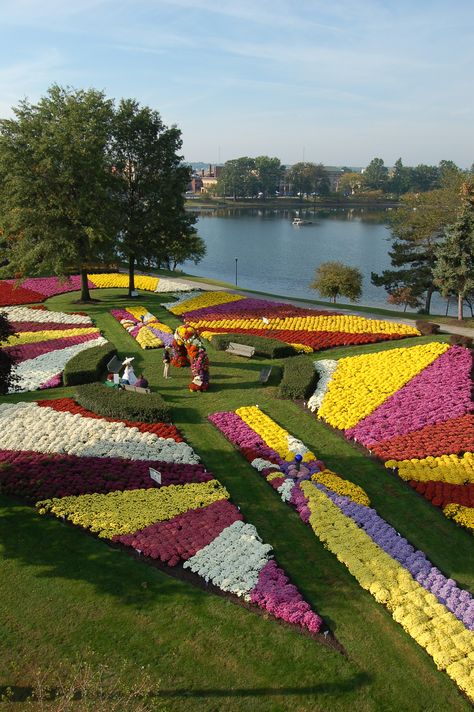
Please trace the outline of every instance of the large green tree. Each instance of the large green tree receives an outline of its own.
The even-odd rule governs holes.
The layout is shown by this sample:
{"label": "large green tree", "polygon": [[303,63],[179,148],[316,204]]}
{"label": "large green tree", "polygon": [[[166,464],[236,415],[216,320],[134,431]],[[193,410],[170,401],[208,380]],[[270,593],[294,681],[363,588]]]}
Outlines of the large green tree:
{"label": "large green tree", "polygon": [[263,195],[264,199],[270,195],[276,196],[275,194],[278,190],[286,168],[281,164],[280,159],[274,157],[272,158],[268,156],[259,156],[255,158],[255,168],[258,180],[258,186],[260,191]]}
{"label": "large green tree", "polygon": [[389,190],[399,196],[405,194],[411,189],[411,169],[403,165],[401,157],[396,162],[391,176],[389,182]]}
{"label": "large green tree", "polygon": [[410,169],[410,190],[414,192],[424,192],[434,190],[440,187],[439,184],[440,175],[438,167],[424,164],[420,164]]}
{"label": "large green tree", "polygon": [[360,297],[362,293],[362,275],[359,269],[349,266],[337,261],[331,261],[322,264],[316,268],[315,277],[310,287],[318,291],[322,297],[327,297],[336,302],[337,296],[343,296],[347,297],[352,301],[357,301]]}
{"label": "large green tree", "polygon": [[190,258],[199,259],[204,252],[204,246],[194,229],[195,217],[185,212],[183,196],[190,178],[190,169],[182,163],[182,158],[179,154],[182,144],[180,131],[173,125],[170,129],[164,125],[159,114],[148,107],[141,107],[135,100],[127,99],[121,101],[115,113],[111,151],[116,179],[115,193],[120,219],[118,235],[118,250],[120,255],[127,257],[129,270],[129,294],[133,293],[135,268],[146,260],[158,264],[176,264]]}
{"label": "large green tree", "polygon": [[14,110],[14,118],[0,121],[0,224],[8,243],[9,271],[31,275],[48,272],[62,277],[72,270],[79,270],[82,276],[81,300],[90,300],[87,278],[88,268],[107,258],[111,253],[117,226],[114,204],[110,198],[115,178],[111,168],[109,150],[113,115],[113,104],[102,92],[94,90],[74,90],[53,85],[38,103],[32,104],[25,99]]}
{"label": "large green tree", "polygon": [[463,302],[469,294],[474,293],[474,185],[466,183],[462,185],[461,194],[462,205],[457,218],[453,225],[449,226],[445,232],[445,238],[438,246],[436,252],[437,260],[433,270],[434,280],[443,296],[448,297],[453,293],[457,295],[458,309],[458,319],[463,320]]}
{"label": "large green tree", "polygon": [[313,194],[328,195],[330,188],[330,183],[328,174],[321,163],[317,164],[309,162],[300,162],[293,165],[288,172],[288,181],[290,185],[291,192],[301,197],[305,194]]}
{"label": "large green tree", "polygon": [[345,171],[341,176],[338,182],[338,189],[344,193],[350,192],[351,195],[353,195],[362,188],[363,182],[363,177],[361,173],[349,171]]}
{"label": "large green tree", "polygon": [[371,273],[372,284],[384,287],[390,296],[402,288],[409,287],[413,296],[424,300],[424,311],[429,314],[432,295],[436,288],[432,272],[436,262],[436,248],[443,236],[445,228],[454,221],[460,202],[459,191],[449,188],[415,194],[411,193],[404,195],[401,200],[401,206],[391,214],[392,249],[388,251],[394,269],[384,270],[381,274]]}
{"label": "large green tree", "polygon": [[222,195],[232,195],[234,199],[243,197],[256,195],[259,191],[259,181],[257,173],[255,159],[250,157],[241,157],[227,161],[224,165],[218,180],[217,188],[217,192]]}
{"label": "large green tree", "polygon": [[388,170],[384,163],[383,159],[375,157],[369,164],[364,171],[363,175],[364,187],[375,190],[386,190],[388,183]]}

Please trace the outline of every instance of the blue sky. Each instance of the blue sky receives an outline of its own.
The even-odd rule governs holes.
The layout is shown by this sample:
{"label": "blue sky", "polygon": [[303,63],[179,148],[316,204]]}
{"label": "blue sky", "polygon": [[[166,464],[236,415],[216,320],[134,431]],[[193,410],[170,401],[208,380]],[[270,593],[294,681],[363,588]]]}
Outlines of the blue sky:
{"label": "blue sky", "polygon": [[474,5],[473,0],[357,0],[88,0],[0,0],[0,116],[11,116],[11,107],[24,97],[36,102],[53,82],[78,88],[96,87],[112,98],[132,97],[160,112],[166,124],[177,124],[183,135],[183,153],[187,161],[223,161],[243,155],[272,154],[289,164],[303,159],[327,164],[363,166],[378,155],[390,166],[400,155],[406,165],[452,159],[464,168],[474,163]]}

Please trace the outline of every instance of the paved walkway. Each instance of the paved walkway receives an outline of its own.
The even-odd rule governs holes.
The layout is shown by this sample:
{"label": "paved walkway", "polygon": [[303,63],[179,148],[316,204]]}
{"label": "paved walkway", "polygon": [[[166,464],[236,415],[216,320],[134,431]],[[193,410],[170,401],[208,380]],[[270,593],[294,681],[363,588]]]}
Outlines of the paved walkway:
{"label": "paved walkway", "polygon": [[[297,306],[313,308],[316,309],[323,308],[328,309],[310,302],[306,302],[285,297],[279,297],[267,295],[260,295],[235,288],[219,286],[204,282],[200,282],[187,278],[173,278],[173,280],[185,284],[194,289],[200,289],[206,291],[226,291],[249,297],[260,298],[270,301],[283,302],[293,304]],[[388,316],[367,312],[362,312],[341,307],[336,304],[334,310],[352,315],[363,316],[372,319],[379,319],[403,323],[414,326],[416,320],[398,316]],[[455,325],[441,324],[440,333],[458,334],[474,338],[474,328]]]}

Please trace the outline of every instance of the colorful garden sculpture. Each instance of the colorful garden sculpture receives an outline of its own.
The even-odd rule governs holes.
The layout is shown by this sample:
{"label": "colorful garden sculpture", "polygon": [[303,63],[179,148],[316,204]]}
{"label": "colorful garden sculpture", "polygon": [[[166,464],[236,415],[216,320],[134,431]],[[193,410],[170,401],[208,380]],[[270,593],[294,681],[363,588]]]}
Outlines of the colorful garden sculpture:
{"label": "colorful garden sculpture", "polygon": [[[209,361],[207,353],[195,329],[185,324],[177,328],[174,335],[173,345],[174,351],[171,363],[175,365],[183,366],[183,353],[182,349],[184,346],[186,357],[189,361],[193,378],[189,386],[190,391],[207,391],[209,387]],[[174,347],[175,342],[177,347]]]}

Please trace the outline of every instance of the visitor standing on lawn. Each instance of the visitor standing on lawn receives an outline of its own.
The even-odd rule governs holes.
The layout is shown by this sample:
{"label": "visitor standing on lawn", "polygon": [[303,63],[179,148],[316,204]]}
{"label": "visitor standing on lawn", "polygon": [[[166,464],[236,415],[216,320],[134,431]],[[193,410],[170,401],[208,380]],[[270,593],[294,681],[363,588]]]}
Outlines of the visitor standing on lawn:
{"label": "visitor standing on lawn", "polygon": [[169,377],[170,361],[171,361],[170,354],[168,348],[165,348],[163,354],[163,377],[166,379],[170,378]]}

